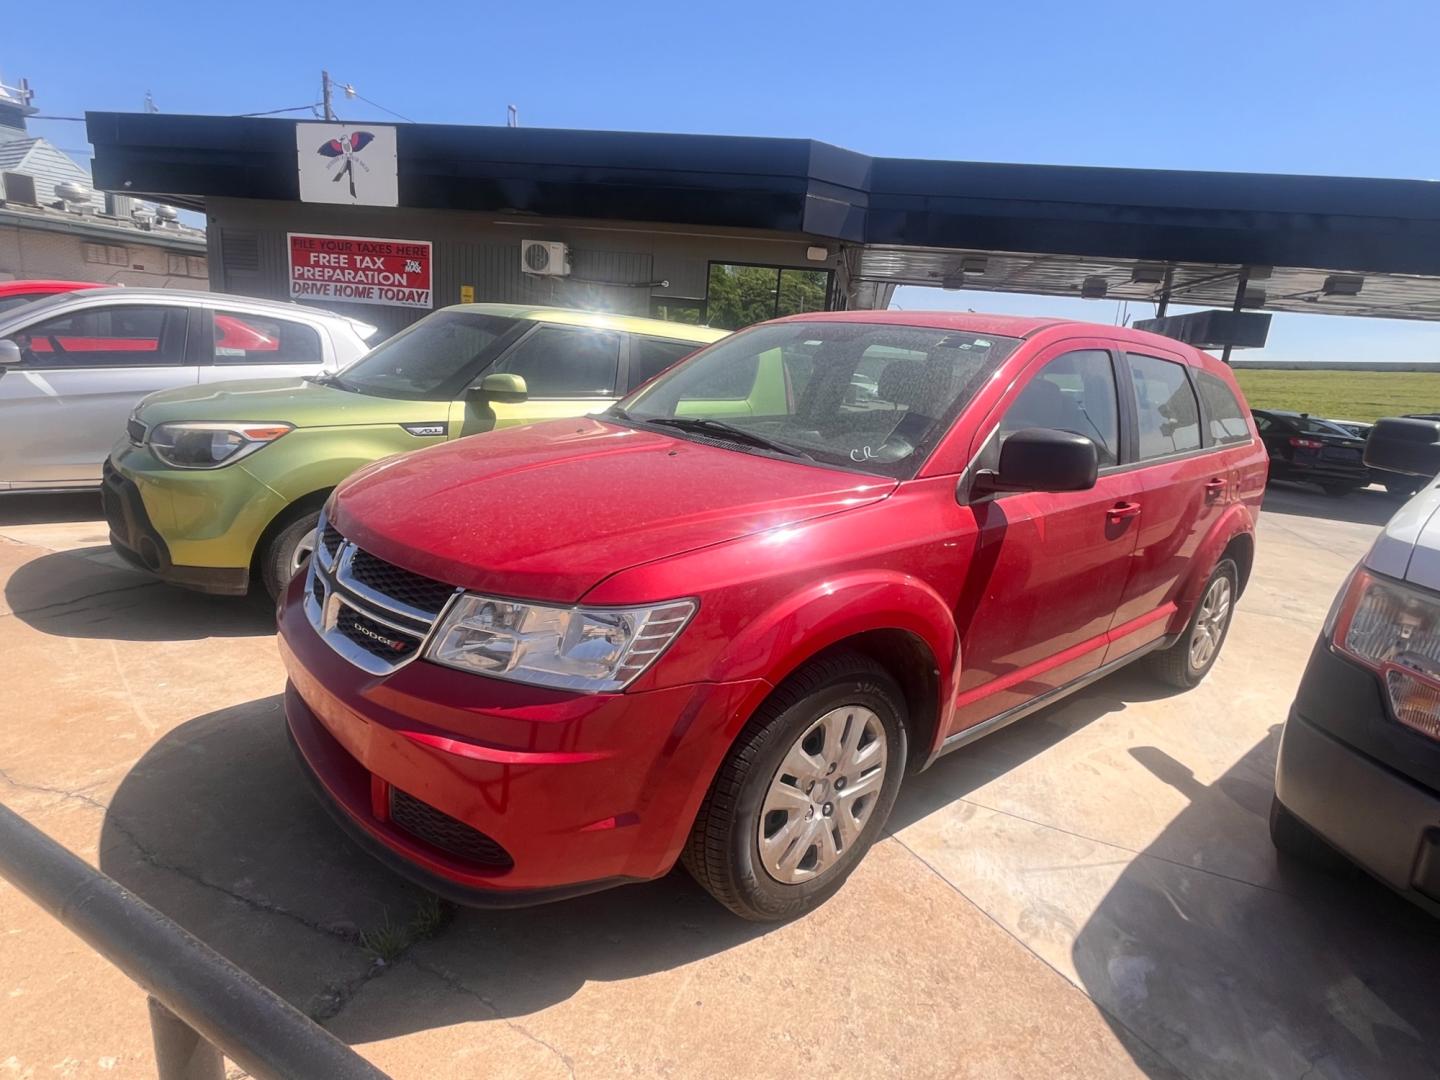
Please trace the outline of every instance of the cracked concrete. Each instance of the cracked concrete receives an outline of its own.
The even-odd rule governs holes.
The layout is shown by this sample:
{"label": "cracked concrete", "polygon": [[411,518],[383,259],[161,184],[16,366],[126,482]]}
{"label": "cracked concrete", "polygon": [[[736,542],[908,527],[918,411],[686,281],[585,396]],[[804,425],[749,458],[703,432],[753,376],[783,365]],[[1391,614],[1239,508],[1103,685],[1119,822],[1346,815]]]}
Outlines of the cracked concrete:
{"label": "cracked concrete", "polygon": [[[280,727],[281,672],[263,605],[186,594],[157,585],[114,560],[88,497],[0,500],[0,653],[17,673],[0,708],[0,799],[297,1004],[396,1077],[793,1076],[797,1071],[935,1077],[1428,1077],[1440,1072],[1440,1005],[1429,990],[1440,955],[1440,927],[1364,879],[1336,880],[1277,865],[1264,831],[1276,732],[1329,599],[1392,505],[1373,492],[1334,502],[1277,487],[1269,496],[1257,566],[1220,664],[1199,690],[1168,698],[1136,671],[1125,671],[952,757],[907,783],[885,837],[834,901],[796,924],[762,929],[731,918],[682,875],[531,911],[455,911],[432,937],[414,937],[424,895],[347,845],[303,788]],[[0,887],[0,1075],[153,1076],[142,994],[7,885]],[[405,944],[381,962],[365,937],[387,928]]]}

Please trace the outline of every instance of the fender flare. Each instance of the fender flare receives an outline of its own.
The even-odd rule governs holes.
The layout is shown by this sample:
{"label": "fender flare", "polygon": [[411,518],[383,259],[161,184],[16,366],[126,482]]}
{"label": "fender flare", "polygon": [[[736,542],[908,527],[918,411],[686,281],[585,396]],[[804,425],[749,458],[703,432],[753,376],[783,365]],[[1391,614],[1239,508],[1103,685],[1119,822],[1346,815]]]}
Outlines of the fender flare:
{"label": "fender flare", "polygon": [[939,699],[935,738],[941,738],[961,665],[959,635],[953,612],[937,592],[911,575],[887,570],[853,572],[810,585],[781,599],[749,623],[718,656],[710,673],[715,682],[754,678],[762,681],[738,710],[727,736],[731,742],[771,690],[810,659],[844,640],[869,632],[898,630],[912,635],[928,648],[938,673]]}
{"label": "fender flare", "polygon": [[1235,503],[1215,523],[1197,549],[1183,583],[1176,594],[1176,611],[1167,630],[1174,635],[1184,629],[1210,575],[1222,554],[1238,536],[1248,536],[1253,547],[1255,536],[1255,525],[1252,515],[1243,504]]}

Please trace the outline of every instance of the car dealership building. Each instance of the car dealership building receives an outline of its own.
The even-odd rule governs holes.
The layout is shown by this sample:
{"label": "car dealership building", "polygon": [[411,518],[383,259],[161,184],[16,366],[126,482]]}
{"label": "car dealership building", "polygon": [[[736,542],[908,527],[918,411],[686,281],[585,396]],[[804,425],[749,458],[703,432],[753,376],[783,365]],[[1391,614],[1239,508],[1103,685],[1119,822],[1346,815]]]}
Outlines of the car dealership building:
{"label": "car dealership building", "polygon": [[[394,331],[437,307],[469,300],[574,306],[729,326],[799,310],[883,307],[900,284],[1155,302],[1161,315],[1171,303],[1237,312],[1290,311],[1418,319],[1440,318],[1440,186],[1423,181],[994,164],[878,158],[810,140],[404,124],[326,123],[259,118],[89,113],[95,187],[205,212],[211,284],[215,290],[323,304]],[[1254,344],[1255,327],[1213,321],[1165,329],[1198,345]]]}

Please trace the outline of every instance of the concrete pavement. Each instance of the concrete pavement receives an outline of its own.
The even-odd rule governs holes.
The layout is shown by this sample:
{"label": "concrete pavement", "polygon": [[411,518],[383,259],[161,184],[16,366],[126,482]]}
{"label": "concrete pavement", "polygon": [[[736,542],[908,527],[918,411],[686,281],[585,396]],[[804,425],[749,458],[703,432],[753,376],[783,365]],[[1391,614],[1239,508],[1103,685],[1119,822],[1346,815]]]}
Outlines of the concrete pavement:
{"label": "concrete pavement", "polygon": [[[1268,496],[1256,568],[1218,667],[1198,690],[1169,697],[1137,671],[1124,671],[943,761],[904,788],[886,837],[835,900],[795,924],[763,929],[735,920],[682,875],[528,912],[448,910],[352,849],[310,799],[285,747],[278,697],[283,681],[266,610],[251,602],[194,596],[153,583],[110,556],[90,496],[0,498],[0,651],[10,675],[0,713],[0,799],[209,942],[398,1077],[792,1076],[798,1072],[932,1077],[1428,1077],[1440,1072],[1440,1003],[1433,991],[1440,927],[1366,879],[1337,879],[1277,865],[1265,831],[1276,734],[1330,597],[1395,505],[1373,491],[1336,501],[1277,486]],[[12,889],[0,884],[0,1076],[153,1076],[142,993]]]}

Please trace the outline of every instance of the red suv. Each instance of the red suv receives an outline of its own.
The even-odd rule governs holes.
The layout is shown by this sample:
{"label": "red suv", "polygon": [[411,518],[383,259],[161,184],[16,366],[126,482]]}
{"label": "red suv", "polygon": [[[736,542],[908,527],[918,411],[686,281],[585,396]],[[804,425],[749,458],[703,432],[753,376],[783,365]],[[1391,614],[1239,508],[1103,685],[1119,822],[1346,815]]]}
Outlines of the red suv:
{"label": "red suv", "polygon": [[678,858],[722,903],[752,920],[792,917],[835,892],[882,830],[904,775],[1141,656],[1162,679],[1194,686],[1213,665],[1251,566],[1267,459],[1235,380],[1223,364],[1175,341],[1139,332],[1070,322],[939,313],[861,312],[804,315],[759,325],[695,353],[601,415],[509,429],[382,461],[353,476],[330,499],[308,572],[292,582],[279,610],[290,733],[327,806],[377,856],[435,891],[469,904],[518,905],[665,875]]}

